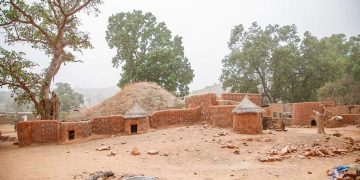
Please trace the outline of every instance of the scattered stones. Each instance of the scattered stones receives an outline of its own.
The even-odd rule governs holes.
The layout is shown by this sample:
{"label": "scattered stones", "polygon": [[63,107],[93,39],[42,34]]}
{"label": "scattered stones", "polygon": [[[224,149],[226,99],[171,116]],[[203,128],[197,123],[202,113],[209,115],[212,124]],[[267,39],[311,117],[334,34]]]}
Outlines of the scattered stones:
{"label": "scattered stones", "polygon": [[124,140],[122,141],[121,142],[122,145],[126,144],[126,141]]}
{"label": "scattered stones", "polygon": [[233,149],[238,148],[238,147],[232,144],[225,144],[227,145],[222,145],[221,148],[226,148]]}
{"label": "scattered stones", "polygon": [[68,153],[70,153],[70,151],[65,152]]}
{"label": "scattered stones", "polygon": [[109,156],[115,156],[117,154],[111,151],[110,154],[106,155]]}
{"label": "scattered stones", "polygon": [[312,172],[311,171],[307,171],[308,174],[312,174]]}
{"label": "scattered stones", "polygon": [[94,173],[91,173],[89,177],[85,179],[88,180],[96,180],[103,179],[107,179],[111,177],[114,177],[114,173],[111,171],[98,171]]}
{"label": "scattered stones", "polygon": [[159,154],[159,151],[157,150],[148,150],[147,153],[151,155],[155,155]]}
{"label": "scattered stones", "polygon": [[114,135],[109,136],[112,138],[113,138],[116,136]]}
{"label": "scattered stones", "polygon": [[271,142],[271,139],[270,138],[266,138],[265,137],[264,142]]}
{"label": "scattered stones", "polygon": [[110,150],[110,146],[102,146],[96,149],[98,151]]}
{"label": "scattered stones", "polygon": [[169,156],[169,153],[167,152],[165,152],[160,155],[161,156]]}
{"label": "scattered stones", "polygon": [[237,148],[234,152],[234,154],[240,154],[240,152]]}
{"label": "scattered stones", "polygon": [[140,152],[138,148],[136,147],[135,146],[131,152],[132,155],[140,155]]}
{"label": "scattered stones", "polygon": [[245,142],[241,143],[245,146],[247,146],[249,145]]}
{"label": "scattered stones", "polygon": [[342,135],[338,132],[334,132],[336,133],[331,134],[336,137],[340,137]]}

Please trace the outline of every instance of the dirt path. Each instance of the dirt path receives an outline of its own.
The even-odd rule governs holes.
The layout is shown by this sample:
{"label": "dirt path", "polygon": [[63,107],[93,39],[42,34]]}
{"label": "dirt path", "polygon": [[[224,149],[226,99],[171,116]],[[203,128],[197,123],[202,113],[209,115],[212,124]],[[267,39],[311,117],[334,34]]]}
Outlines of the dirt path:
{"label": "dirt path", "polygon": [[[258,157],[275,147],[282,147],[289,143],[298,146],[305,144],[310,145],[318,139],[323,143],[324,136],[315,135],[316,129],[305,129],[289,128],[287,132],[272,132],[266,131],[260,135],[246,135],[236,134],[228,130],[201,126],[197,126],[170,128],[139,135],[124,136],[95,140],[88,143],[60,145],[48,145],[19,148],[8,143],[0,143],[0,179],[85,179],[89,173],[101,170],[112,170],[117,177],[126,174],[141,174],[158,177],[160,179],[279,179],[329,179],[325,174],[326,170],[336,165],[350,163],[360,156],[359,150],[339,157],[314,157],[310,159],[301,159],[297,157],[300,151],[293,153],[291,158],[275,162],[259,162]],[[353,126],[343,128],[327,129],[328,133],[338,131],[346,136],[352,136],[355,140],[360,138],[360,129]],[[239,155],[233,153],[234,149],[220,148],[222,143],[231,143],[239,147],[240,151]],[[329,146],[341,146],[343,142],[343,137],[330,137]],[[103,144],[111,146],[111,150],[117,154],[114,156],[107,156],[111,151],[95,151]],[[138,157],[130,155],[131,149],[136,146],[142,151]],[[145,153],[152,148],[160,151],[159,155],[149,155]],[[227,132],[226,136],[214,137],[220,132]],[[248,138],[252,138],[252,141],[243,141]],[[169,156],[162,156],[166,151]],[[271,142],[263,142],[267,138]],[[120,143],[126,140],[126,144]],[[308,174],[309,170],[313,174]]]}

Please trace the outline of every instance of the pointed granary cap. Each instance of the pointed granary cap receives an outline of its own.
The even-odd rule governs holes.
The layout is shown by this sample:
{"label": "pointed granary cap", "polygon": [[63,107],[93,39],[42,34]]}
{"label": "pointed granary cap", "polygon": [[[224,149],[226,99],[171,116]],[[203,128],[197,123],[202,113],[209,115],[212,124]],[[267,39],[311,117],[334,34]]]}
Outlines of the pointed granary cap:
{"label": "pointed granary cap", "polygon": [[148,115],[148,112],[143,109],[138,103],[135,103],[135,105],[133,107],[126,111],[124,117],[127,118],[137,118],[144,117]]}
{"label": "pointed granary cap", "polygon": [[255,104],[249,100],[248,95],[246,95],[243,99],[232,111],[232,112],[237,114],[248,113],[257,113],[265,111],[260,107]]}

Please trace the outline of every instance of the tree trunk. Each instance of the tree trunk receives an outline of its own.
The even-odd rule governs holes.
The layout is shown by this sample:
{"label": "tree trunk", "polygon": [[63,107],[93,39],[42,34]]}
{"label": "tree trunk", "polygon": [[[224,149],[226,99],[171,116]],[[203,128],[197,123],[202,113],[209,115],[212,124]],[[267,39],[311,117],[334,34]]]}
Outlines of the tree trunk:
{"label": "tree trunk", "polygon": [[41,100],[41,105],[43,109],[41,111],[42,113],[40,114],[41,118],[41,120],[58,120],[59,118],[59,110],[60,104],[59,100],[57,96],[53,91],[52,94],[51,99],[45,99]]}

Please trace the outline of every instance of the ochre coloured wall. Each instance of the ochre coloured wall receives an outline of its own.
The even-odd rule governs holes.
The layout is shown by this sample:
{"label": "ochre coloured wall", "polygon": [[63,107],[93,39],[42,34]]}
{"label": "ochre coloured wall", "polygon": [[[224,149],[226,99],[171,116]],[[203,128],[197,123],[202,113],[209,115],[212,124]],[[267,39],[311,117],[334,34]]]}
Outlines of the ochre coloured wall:
{"label": "ochre coloured wall", "polygon": [[63,142],[68,142],[69,140],[69,131],[74,131],[75,135],[74,140],[84,138],[90,137],[92,134],[92,129],[91,122],[89,121],[80,121],[78,122],[61,122],[60,135],[60,141]]}
{"label": "ochre coloured wall", "polygon": [[257,134],[262,133],[262,121],[261,116],[256,113],[245,113],[241,114],[234,114],[233,117],[233,130],[241,134]]}
{"label": "ochre coloured wall", "polygon": [[112,134],[123,133],[124,131],[124,117],[120,115],[117,115],[113,116],[105,116],[95,117],[92,121],[91,119],[92,133],[95,134],[101,135],[106,134]]}
{"label": "ochre coloured wall", "polygon": [[250,100],[255,104],[259,106],[261,105],[262,98],[260,94],[256,94],[242,93],[222,93],[221,95],[221,99],[224,100],[229,100],[239,102],[244,98],[246,94],[247,94]]}
{"label": "ochre coloured wall", "polygon": [[174,125],[190,125],[200,121],[200,112],[201,114],[200,107],[199,107],[195,108],[183,109],[173,109],[154,112],[154,113],[150,115],[150,127],[153,128],[162,128]]}
{"label": "ochre coloured wall", "polygon": [[217,97],[215,93],[207,93],[205,94],[189,96],[185,98],[185,107],[188,108],[193,108],[200,107],[201,109],[201,113],[200,120],[203,121],[209,121],[209,107],[212,106],[217,105]]}
{"label": "ochre coloured wall", "polygon": [[343,119],[342,120],[344,123],[345,124],[353,125],[360,124],[360,113],[358,114],[340,114],[340,117],[341,115]]}
{"label": "ochre coloured wall", "polygon": [[211,122],[213,126],[225,128],[232,128],[233,124],[233,114],[231,111],[237,106],[233,105],[225,105],[221,106],[211,106],[209,110],[210,114],[210,122]]}
{"label": "ochre coloured wall", "polygon": [[60,122],[55,120],[40,120],[36,121],[22,121],[17,124],[17,129],[19,144],[21,146],[33,144],[54,143],[58,143],[60,139]]}
{"label": "ochre coloured wall", "polygon": [[304,102],[302,103],[293,103],[293,113],[292,118],[293,116],[293,121],[294,125],[311,125],[311,119],[312,121],[314,119],[313,114],[313,110],[318,110],[319,106],[320,106],[321,102]]}
{"label": "ochre coloured wall", "polygon": [[124,128],[125,133],[130,134],[131,134],[131,125],[137,125],[137,133],[143,133],[147,132],[150,128],[149,123],[149,116],[144,116],[146,117],[133,118],[129,118],[125,119]]}

